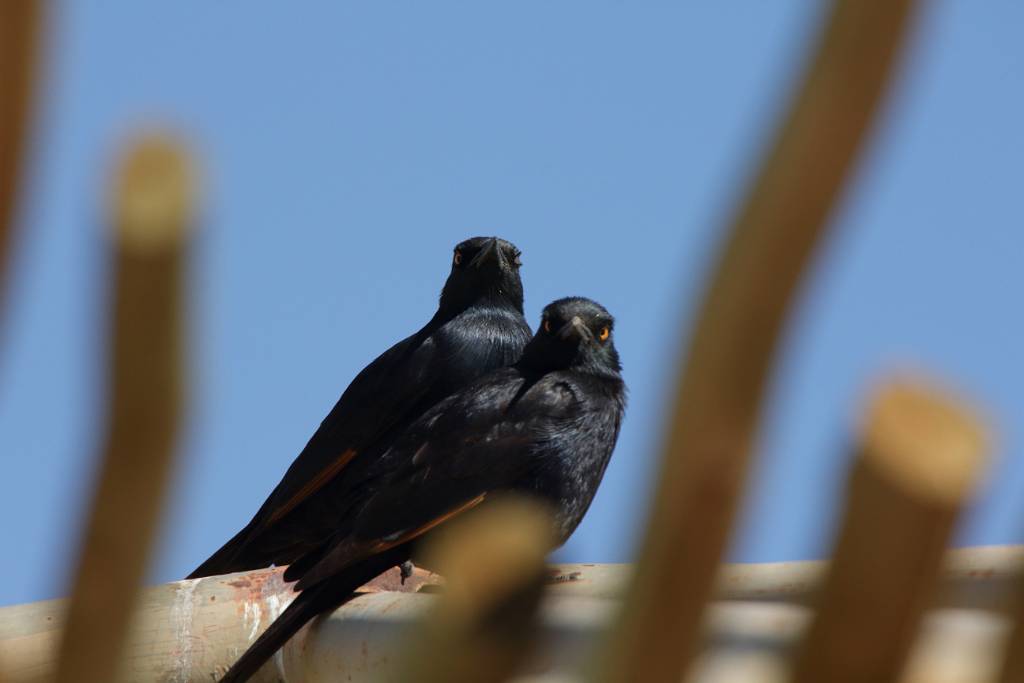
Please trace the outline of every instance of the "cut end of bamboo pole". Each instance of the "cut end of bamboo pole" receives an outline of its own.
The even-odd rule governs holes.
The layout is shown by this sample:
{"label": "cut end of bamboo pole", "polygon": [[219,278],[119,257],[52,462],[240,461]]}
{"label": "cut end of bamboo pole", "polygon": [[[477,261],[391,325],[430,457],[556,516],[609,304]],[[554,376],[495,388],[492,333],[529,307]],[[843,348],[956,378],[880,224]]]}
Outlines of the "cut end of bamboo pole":
{"label": "cut end of bamboo pole", "polygon": [[818,600],[818,613],[795,662],[793,683],[899,680],[916,637],[923,613],[935,603],[943,554],[960,511],[973,493],[986,460],[988,437],[980,419],[962,402],[929,383],[913,378],[885,382],[873,394],[866,411],[858,449],[858,458],[850,476],[845,509],[831,569]]}
{"label": "cut end of bamboo pole", "polygon": [[554,541],[552,520],[548,509],[532,500],[506,498],[456,520],[441,528],[424,555],[425,565],[445,576],[444,589],[436,608],[418,629],[403,654],[400,680],[417,680],[426,683],[484,683],[506,680],[528,653],[534,634],[533,624],[542,591],[545,569],[544,560]]}
{"label": "cut end of bamboo pole", "polygon": [[109,404],[106,442],[99,464],[99,479],[88,516],[61,643],[56,679],[60,683],[116,680],[137,592],[153,542],[172,467],[183,402],[184,309],[183,284],[188,238],[192,230],[194,183],[189,157],[184,146],[164,135],[146,135],[129,142],[110,186],[113,280],[109,346]]}
{"label": "cut end of bamboo pole", "polygon": [[866,464],[896,487],[916,497],[942,504],[955,504],[965,499],[974,491],[985,461],[990,440],[986,426],[967,404],[922,380],[905,378],[885,383],[876,391],[867,410],[864,428],[863,456]]}
{"label": "cut end of bamboo pole", "polygon": [[165,133],[148,133],[132,141],[120,161],[115,178],[111,200],[115,237],[125,248],[145,252],[160,250],[182,241],[195,222],[192,213],[196,204],[196,174],[182,143]]}
{"label": "cut end of bamboo pole", "polygon": [[461,615],[479,611],[480,601],[506,592],[511,587],[543,569],[546,555],[553,544],[553,532],[551,518],[547,509],[531,501],[522,499],[508,499],[463,519],[458,519],[442,530],[426,552],[425,564],[446,579],[444,592],[446,608],[455,614]]}

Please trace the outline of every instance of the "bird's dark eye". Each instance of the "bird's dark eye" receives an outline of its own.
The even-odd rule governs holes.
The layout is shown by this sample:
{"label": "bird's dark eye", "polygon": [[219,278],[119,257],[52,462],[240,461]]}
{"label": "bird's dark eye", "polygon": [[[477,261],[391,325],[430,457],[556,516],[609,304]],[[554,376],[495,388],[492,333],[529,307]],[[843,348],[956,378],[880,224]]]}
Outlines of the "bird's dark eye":
{"label": "bird's dark eye", "polygon": [[547,333],[551,333],[552,329],[551,323],[549,319],[544,319],[543,323],[542,324],[543,330]]}
{"label": "bird's dark eye", "polygon": [[603,326],[600,330],[597,336],[600,341],[604,342],[609,338],[610,334],[610,330],[608,326]]}
{"label": "bird's dark eye", "polygon": [[453,266],[460,266],[463,260],[463,256],[461,250],[455,250],[453,258]]}

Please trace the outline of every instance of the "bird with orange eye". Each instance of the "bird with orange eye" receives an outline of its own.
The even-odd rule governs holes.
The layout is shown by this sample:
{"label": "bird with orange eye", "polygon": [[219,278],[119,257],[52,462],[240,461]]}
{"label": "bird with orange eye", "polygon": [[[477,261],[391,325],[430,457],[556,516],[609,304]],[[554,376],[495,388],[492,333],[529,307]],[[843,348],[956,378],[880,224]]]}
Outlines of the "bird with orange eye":
{"label": "bird with orange eye", "polygon": [[613,341],[614,318],[603,306],[589,299],[578,297],[570,297],[555,301],[544,309],[540,329],[528,345],[524,353],[523,362],[529,366],[533,361],[542,365],[553,358],[572,367],[608,368],[618,372],[620,368],[619,357]]}
{"label": "bird with orange eye", "polygon": [[522,300],[523,292],[519,270],[522,264],[520,250],[513,244],[498,237],[475,237],[459,243],[453,252],[451,273],[442,296],[450,291],[450,298],[455,306],[472,303],[467,299],[463,302],[457,300],[460,292],[473,291],[480,297],[501,302],[509,300]]}
{"label": "bird with orange eye", "polygon": [[[601,342],[607,341],[610,336],[610,324],[604,324],[595,332],[591,333]],[[551,319],[546,317],[543,322],[543,327],[544,331],[550,334],[554,328],[553,329]]]}

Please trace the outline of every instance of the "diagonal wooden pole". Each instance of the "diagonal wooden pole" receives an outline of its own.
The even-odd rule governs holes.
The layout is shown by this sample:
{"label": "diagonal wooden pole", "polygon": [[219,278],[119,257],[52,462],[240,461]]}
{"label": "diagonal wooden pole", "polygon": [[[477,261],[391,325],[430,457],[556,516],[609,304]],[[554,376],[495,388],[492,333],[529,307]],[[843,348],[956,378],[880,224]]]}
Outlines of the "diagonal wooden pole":
{"label": "diagonal wooden pole", "polygon": [[855,161],[883,93],[910,14],[911,0],[836,0],[815,57],[773,147],[737,215],[700,310],[678,384],[653,505],[636,575],[619,625],[613,630],[608,653],[593,676],[602,681],[678,682],[695,653],[701,620],[727,540],[744,483],[754,431],[777,342],[797,286],[827,223],[832,208]]}
{"label": "diagonal wooden pole", "polygon": [[16,204],[21,184],[23,160],[29,134],[29,117],[33,96],[33,77],[37,60],[38,42],[42,20],[42,3],[38,0],[4,0],[0,5],[0,92],[0,312],[3,308],[6,279],[5,273],[12,236]]}

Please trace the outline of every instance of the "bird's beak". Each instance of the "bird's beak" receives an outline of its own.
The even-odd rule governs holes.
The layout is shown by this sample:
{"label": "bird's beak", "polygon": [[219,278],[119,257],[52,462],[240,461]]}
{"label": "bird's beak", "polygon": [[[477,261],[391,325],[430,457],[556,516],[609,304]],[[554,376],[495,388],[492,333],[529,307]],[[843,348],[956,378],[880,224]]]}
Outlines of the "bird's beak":
{"label": "bird's beak", "polygon": [[474,258],[470,264],[474,267],[479,268],[488,263],[494,261],[500,266],[504,265],[504,260],[496,238],[491,238],[478,253]]}
{"label": "bird's beak", "polygon": [[580,317],[575,316],[561,328],[558,332],[560,339],[567,340],[574,337],[581,341],[588,341],[592,339],[593,335],[589,328],[586,326]]}

